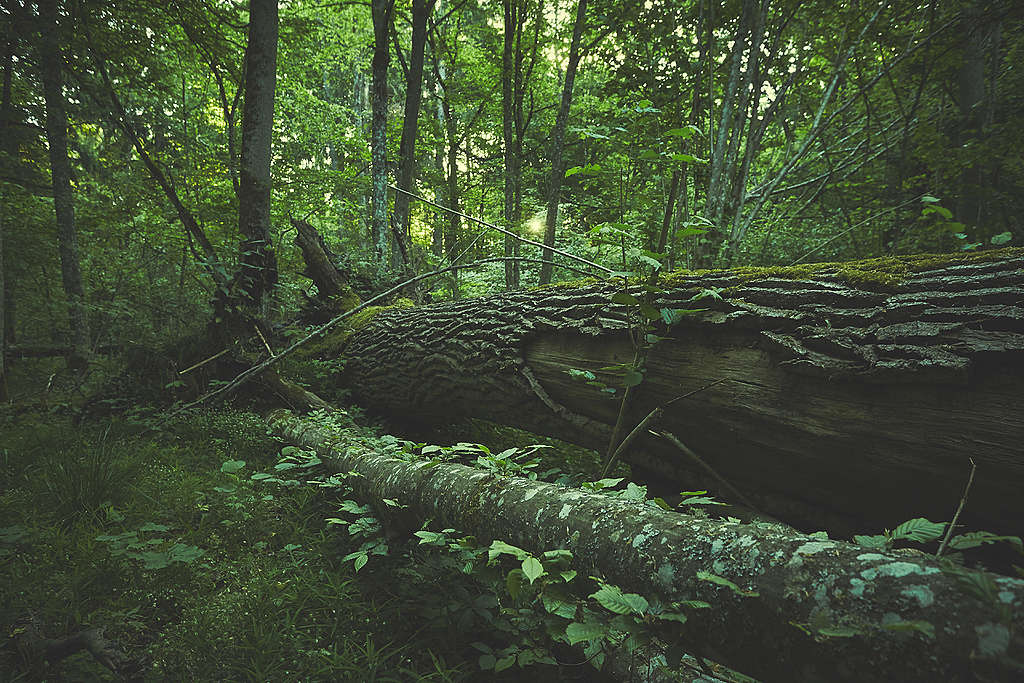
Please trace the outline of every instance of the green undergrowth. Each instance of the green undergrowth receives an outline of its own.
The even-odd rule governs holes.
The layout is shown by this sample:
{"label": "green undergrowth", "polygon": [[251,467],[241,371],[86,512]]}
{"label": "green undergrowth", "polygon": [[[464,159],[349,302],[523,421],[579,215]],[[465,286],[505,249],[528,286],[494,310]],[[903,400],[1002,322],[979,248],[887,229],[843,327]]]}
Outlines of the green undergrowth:
{"label": "green undergrowth", "polygon": [[271,486],[249,479],[259,469],[274,471],[281,445],[269,436],[259,416],[241,412],[211,412],[188,417],[154,433],[144,431],[153,421],[142,417],[78,426],[49,414],[0,418],[0,623],[4,645],[0,650],[0,681],[116,680],[84,651],[51,667],[17,652],[25,618],[34,616],[45,637],[62,638],[88,628],[99,628],[143,667],[145,681],[463,680],[471,670],[461,658],[461,648],[409,618],[386,576],[356,576],[351,563],[342,562],[351,542],[323,523],[331,510],[325,497],[309,486]]}
{"label": "green undergrowth", "polygon": [[[524,430],[478,419],[467,419],[453,424],[436,425],[430,429],[406,433],[407,438],[438,444],[455,444],[461,442],[487,444],[490,449],[497,452],[512,448],[524,448],[537,444],[547,446],[535,454],[539,464],[537,469],[542,472],[556,469],[569,480],[576,483],[600,478],[603,465],[601,453],[557,439],[540,435]],[[613,476],[632,478],[628,464],[621,463],[612,471]]]}

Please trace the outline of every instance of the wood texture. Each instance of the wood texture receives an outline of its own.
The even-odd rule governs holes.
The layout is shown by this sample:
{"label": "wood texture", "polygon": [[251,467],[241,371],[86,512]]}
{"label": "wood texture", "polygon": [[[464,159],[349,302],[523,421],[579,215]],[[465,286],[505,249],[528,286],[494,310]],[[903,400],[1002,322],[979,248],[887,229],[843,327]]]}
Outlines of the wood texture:
{"label": "wood texture", "polygon": [[[767,512],[805,529],[828,527],[835,533],[878,531],[919,515],[947,521],[958,502],[972,456],[979,468],[963,520],[969,527],[1018,534],[1024,515],[1019,493],[1024,480],[1024,414],[1019,405],[1024,392],[1024,250],[1011,249],[943,260],[924,257],[760,271],[736,270],[672,276],[654,303],[659,307],[708,310],[681,320],[652,351],[630,415],[633,424],[658,405],[721,378],[728,380],[667,408],[662,424]],[[610,386],[622,381],[604,367],[632,360],[625,306],[611,303],[614,283],[552,287],[415,308],[383,311],[348,339],[344,380],[363,404],[400,418],[429,423],[467,417],[482,418],[604,449],[619,402],[569,375],[567,369],[589,369]],[[669,491],[708,486],[721,498],[729,497],[674,447],[650,435],[628,458]],[[693,298],[712,288],[721,298]]]}
{"label": "wood texture", "polygon": [[[737,523],[691,516],[575,488],[500,475],[454,463],[431,463],[407,453],[374,451],[353,431],[339,430],[279,411],[268,418],[273,431],[290,443],[315,451],[335,472],[355,474],[346,478],[360,500],[371,503],[391,531],[419,529],[426,519],[432,529],[453,528],[485,545],[497,538],[538,555],[552,549],[569,549],[580,577],[599,576],[625,590],[669,602],[704,600],[711,609],[689,611],[681,642],[684,648],[766,681],[915,681],[1014,680],[1021,674],[1024,581],[977,572],[948,573],[933,558],[914,551],[885,552],[800,534],[782,525]],[[760,594],[745,597],[696,576],[703,570]],[[967,577],[990,586],[992,599],[980,600],[963,586]],[[932,632],[929,637],[906,624]],[[581,590],[578,578],[569,589]],[[550,626],[564,629],[568,620]],[[385,498],[400,503],[384,506]]]}

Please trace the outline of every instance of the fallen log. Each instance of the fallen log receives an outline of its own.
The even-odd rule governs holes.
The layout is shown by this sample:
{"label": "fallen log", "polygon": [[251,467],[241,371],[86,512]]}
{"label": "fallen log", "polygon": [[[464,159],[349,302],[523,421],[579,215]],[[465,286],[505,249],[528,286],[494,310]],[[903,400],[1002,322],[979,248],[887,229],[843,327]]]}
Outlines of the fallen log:
{"label": "fallen log", "polygon": [[[685,625],[684,648],[766,681],[899,681],[1010,680],[1020,677],[1024,653],[1024,581],[981,572],[953,569],[922,553],[907,551],[886,552],[801,534],[780,525],[747,525],[668,512],[645,504],[521,478],[506,477],[457,464],[413,462],[373,453],[350,435],[279,411],[269,417],[271,429],[292,444],[312,450],[338,471],[358,474],[347,479],[358,497],[374,503],[391,523],[416,530],[426,518],[439,528],[451,527],[485,542],[498,538],[536,554],[561,547],[570,551],[578,574],[599,576],[625,590],[672,601],[701,600],[711,603],[712,609],[694,611]],[[746,598],[720,584],[698,579],[698,572],[708,572],[760,595]]]}
{"label": "fallen log", "polygon": [[[627,431],[657,406],[666,406],[658,431],[669,431],[766,512],[809,531],[826,527],[836,535],[879,530],[917,516],[949,520],[974,458],[978,471],[962,521],[973,528],[1016,534],[1024,523],[1024,506],[1018,493],[1024,483],[1024,411],[1020,410],[1024,381],[1024,250],[1018,248],[964,255],[903,257],[851,263],[669,274],[651,302],[656,309],[706,309],[656,333],[665,338],[652,348],[626,419]],[[345,358],[344,381],[361,404],[396,417],[428,423],[475,416],[605,451],[620,402],[576,377],[587,370],[605,385],[622,387],[622,373],[607,368],[632,361],[635,351],[629,332],[636,307],[612,302],[622,284],[598,282],[562,285],[412,308],[382,310],[329,353]],[[672,443],[647,433],[626,458],[652,482],[676,489],[711,488],[723,499],[731,496]],[[665,405],[681,395],[717,381],[715,385],[688,399]]]}

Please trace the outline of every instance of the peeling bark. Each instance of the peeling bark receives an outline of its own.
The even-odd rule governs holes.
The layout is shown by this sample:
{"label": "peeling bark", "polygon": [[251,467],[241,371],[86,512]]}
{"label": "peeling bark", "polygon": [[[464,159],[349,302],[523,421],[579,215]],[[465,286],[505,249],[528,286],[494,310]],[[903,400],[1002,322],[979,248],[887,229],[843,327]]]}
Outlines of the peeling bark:
{"label": "peeling bark", "polygon": [[[835,535],[870,532],[919,516],[947,520],[957,504],[972,456],[979,468],[963,520],[970,528],[1018,534],[1024,517],[1019,492],[1024,479],[1024,417],[1018,402],[1024,391],[1024,250],[1010,249],[967,256],[917,257],[775,269],[742,269],[670,276],[654,302],[657,307],[707,310],[682,318],[649,353],[645,379],[631,402],[630,427],[659,405],[717,380],[727,380],[666,408],[662,424],[765,511],[804,529],[828,528]],[[601,449],[607,445],[619,402],[567,374],[569,369],[589,370],[610,386],[622,380],[603,368],[633,359],[624,306],[610,302],[617,285],[599,283],[560,286],[380,313],[348,338],[344,381],[364,406],[425,423],[468,417],[484,418]],[[673,445],[647,434],[627,458],[671,491],[707,486],[725,499],[727,494]],[[693,297],[708,289],[718,290],[722,299]]]}
{"label": "peeling bark", "polygon": [[[801,535],[777,524],[746,525],[679,514],[636,502],[520,478],[504,477],[457,464],[409,462],[371,452],[350,436],[277,411],[269,419],[272,429],[297,446],[313,449],[337,471],[358,473],[348,479],[357,495],[368,501],[397,500],[401,507],[377,505],[390,523],[418,529],[423,519],[476,536],[479,540],[501,539],[535,553],[557,548],[570,549],[580,575],[598,575],[626,590],[673,601],[704,600],[713,608],[693,611],[686,625],[685,648],[767,681],[863,681],[1010,680],[1021,674],[1018,662],[1024,661],[1024,581],[971,571],[975,581],[992,587],[985,601],[964,590],[964,580],[945,570],[935,559],[914,551],[881,552],[842,542]],[[698,571],[710,572],[760,595],[748,598],[696,577]],[[913,622],[935,635],[899,628]]]}

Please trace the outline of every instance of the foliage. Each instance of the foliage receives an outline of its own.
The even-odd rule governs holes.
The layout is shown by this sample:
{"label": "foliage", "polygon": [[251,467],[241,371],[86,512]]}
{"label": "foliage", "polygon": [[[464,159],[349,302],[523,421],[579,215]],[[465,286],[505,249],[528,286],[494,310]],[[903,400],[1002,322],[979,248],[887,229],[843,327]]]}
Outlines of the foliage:
{"label": "foliage", "polygon": [[[64,636],[86,627],[101,627],[131,655],[143,658],[153,680],[337,679],[345,676],[384,680],[462,680],[465,676],[459,650],[434,634],[416,631],[399,604],[377,600],[377,583],[361,586],[338,552],[348,542],[326,531],[321,521],[330,509],[308,486],[268,484],[252,480],[252,467],[269,466],[278,445],[266,435],[262,419],[250,413],[210,412],[183,419],[161,431],[140,434],[138,426],[119,421],[100,427],[88,423],[76,428],[51,416],[25,417],[0,429],[0,464],[6,485],[0,497],[0,619],[6,633],[15,620],[29,612],[40,615],[50,636]],[[58,453],[101,453],[118,467],[134,462],[109,499],[98,496],[76,498],[75,506],[55,508],[47,492],[48,462]],[[78,680],[103,678],[102,666],[86,658],[72,658],[58,665],[62,676]],[[17,681],[23,666],[11,649],[0,652],[0,679]],[[271,470],[303,477],[309,470]]]}

